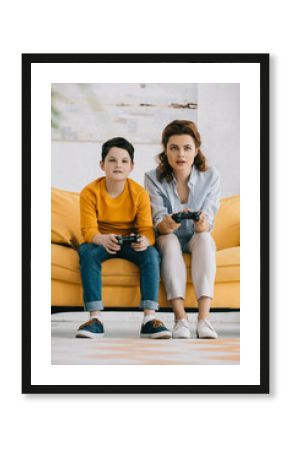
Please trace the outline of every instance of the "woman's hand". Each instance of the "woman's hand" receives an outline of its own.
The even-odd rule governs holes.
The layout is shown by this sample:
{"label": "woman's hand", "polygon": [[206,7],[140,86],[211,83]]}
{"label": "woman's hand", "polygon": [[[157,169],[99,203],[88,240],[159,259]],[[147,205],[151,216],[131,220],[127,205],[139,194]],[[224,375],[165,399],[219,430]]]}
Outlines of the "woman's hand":
{"label": "woman's hand", "polygon": [[102,245],[108,253],[112,254],[116,254],[121,248],[115,235],[113,234],[100,234],[94,236],[93,241],[96,245]]}
{"label": "woman's hand", "polygon": [[199,221],[194,221],[194,228],[196,232],[204,232],[209,231],[210,226],[206,220],[206,218],[205,213],[201,211],[199,219]]}
{"label": "woman's hand", "polygon": [[162,234],[169,234],[173,232],[181,226],[181,223],[177,223],[173,220],[171,215],[166,215],[163,220],[159,223],[157,227],[159,232]]}
{"label": "woman's hand", "polygon": [[136,251],[145,251],[150,244],[150,243],[147,237],[142,235],[141,236],[138,242],[135,242],[131,244],[131,247]]}

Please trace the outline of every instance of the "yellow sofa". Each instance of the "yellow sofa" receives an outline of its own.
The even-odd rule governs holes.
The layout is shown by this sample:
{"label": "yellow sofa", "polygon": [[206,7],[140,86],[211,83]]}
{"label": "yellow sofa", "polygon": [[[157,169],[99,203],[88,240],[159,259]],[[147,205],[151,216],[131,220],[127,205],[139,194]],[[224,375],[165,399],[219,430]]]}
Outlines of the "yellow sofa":
{"label": "yellow sofa", "polygon": [[[82,290],[77,249],[81,240],[80,227],[79,194],[52,188],[51,199],[51,299],[52,307],[79,307],[83,305],[82,298]],[[240,308],[240,197],[238,195],[222,199],[220,208],[216,217],[214,229],[212,233],[217,249],[216,257],[217,263],[217,269],[214,298],[212,302],[212,308]],[[105,307],[112,308],[138,308],[140,296],[139,285],[139,269],[131,262],[120,259],[113,259],[103,263],[102,275],[103,289],[103,299]],[[194,308],[198,306],[190,278],[190,257],[187,253],[183,255],[186,264],[188,276],[185,304],[186,308]],[[161,309],[171,307],[166,298],[165,291],[161,281],[159,297],[159,304]]]}

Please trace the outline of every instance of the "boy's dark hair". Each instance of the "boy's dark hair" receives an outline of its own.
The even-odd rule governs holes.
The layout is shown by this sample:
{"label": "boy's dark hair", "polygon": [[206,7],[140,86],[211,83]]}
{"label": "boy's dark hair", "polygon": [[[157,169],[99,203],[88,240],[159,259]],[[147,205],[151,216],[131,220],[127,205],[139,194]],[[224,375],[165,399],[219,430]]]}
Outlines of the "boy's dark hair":
{"label": "boy's dark hair", "polygon": [[105,142],[102,146],[102,153],[101,155],[103,163],[105,159],[109,152],[112,147],[116,147],[124,149],[128,152],[132,163],[133,163],[134,157],[134,149],[133,145],[124,138],[122,137],[115,137]]}

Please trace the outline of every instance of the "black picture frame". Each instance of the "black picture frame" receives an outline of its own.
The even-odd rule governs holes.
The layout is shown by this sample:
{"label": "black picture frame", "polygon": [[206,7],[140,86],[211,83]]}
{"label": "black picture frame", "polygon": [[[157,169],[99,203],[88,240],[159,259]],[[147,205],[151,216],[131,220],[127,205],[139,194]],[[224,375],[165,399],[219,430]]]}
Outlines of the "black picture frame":
{"label": "black picture frame", "polygon": [[[43,394],[83,394],[206,394],[269,394],[269,222],[269,62],[270,58],[269,54],[236,54],[227,54],[22,54],[22,61],[22,393]],[[31,68],[34,63],[41,64],[52,63],[57,64],[78,63],[118,63],[123,65],[129,63],[138,63],[142,64],[151,63],[204,63],[208,64],[225,63],[234,63],[258,64],[260,69],[260,206],[260,375],[260,383],[253,385],[244,384],[238,385],[91,385],[33,385],[31,379],[31,251]]]}

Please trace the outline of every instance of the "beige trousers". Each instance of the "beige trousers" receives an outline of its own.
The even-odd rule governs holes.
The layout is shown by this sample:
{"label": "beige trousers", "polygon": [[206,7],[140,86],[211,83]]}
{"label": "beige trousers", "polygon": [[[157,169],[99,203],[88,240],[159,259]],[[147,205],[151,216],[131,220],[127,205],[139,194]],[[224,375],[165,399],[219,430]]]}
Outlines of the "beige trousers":
{"label": "beige trousers", "polygon": [[[216,270],[216,246],[209,232],[203,232],[201,233],[195,233],[191,239],[186,245],[184,249],[185,253],[191,253],[191,275],[194,288],[197,299],[203,296],[213,298],[214,292],[214,285]],[[157,239],[157,246],[161,255],[161,275],[166,291],[168,300],[181,297],[185,299],[186,281],[186,269],[179,240],[175,234],[161,235]]]}

